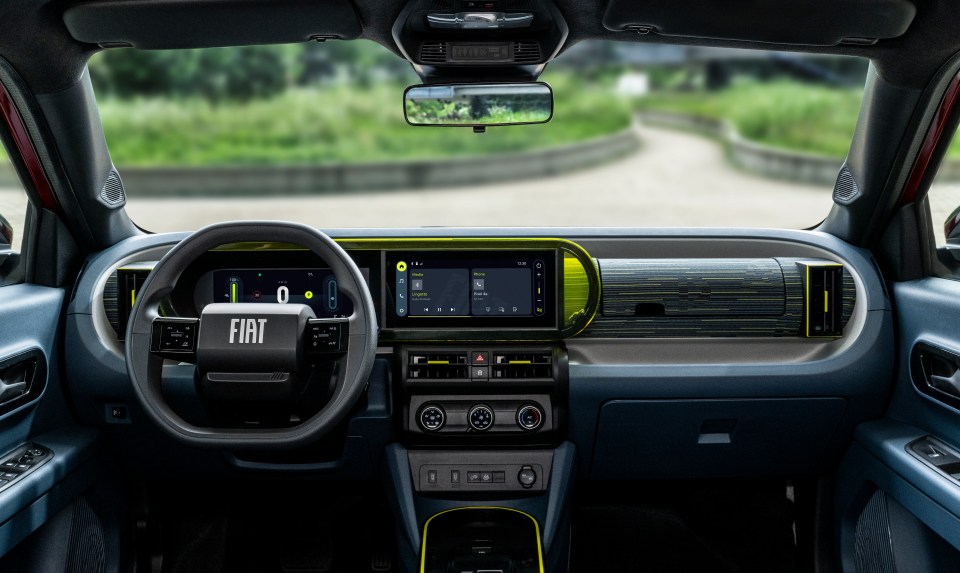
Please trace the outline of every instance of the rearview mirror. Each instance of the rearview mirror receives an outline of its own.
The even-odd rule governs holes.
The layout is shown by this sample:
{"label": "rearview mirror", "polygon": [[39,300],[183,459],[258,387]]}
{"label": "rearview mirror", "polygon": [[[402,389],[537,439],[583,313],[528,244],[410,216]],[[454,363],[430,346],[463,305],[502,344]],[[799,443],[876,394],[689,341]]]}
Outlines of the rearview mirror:
{"label": "rearview mirror", "polygon": [[407,123],[417,126],[453,126],[478,127],[547,123],[553,116],[553,95],[550,86],[541,82],[510,84],[459,84],[421,85],[408,87],[404,93],[404,112]]}

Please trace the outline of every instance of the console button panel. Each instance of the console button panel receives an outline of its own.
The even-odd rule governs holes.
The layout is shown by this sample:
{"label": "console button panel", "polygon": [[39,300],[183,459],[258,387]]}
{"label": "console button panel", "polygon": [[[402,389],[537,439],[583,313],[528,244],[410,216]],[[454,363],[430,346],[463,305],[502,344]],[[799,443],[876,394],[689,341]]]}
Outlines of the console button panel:
{"label": "console button panel", "polygon": [[413,450],[408,453],[414,480],[415,491],[426,493],[433,492],[447,494],[459,492],[470,493],[541,492],[546,490],[552,459],[552,450],[474,452],[464,451],[421,451]]}
{"label": "console button panel", "polygon": [[404,428],[408,433],[421,436],[426,441],[436,442],[458,438],[467,441],[513,440],[519,443],[542,443],[551,436],[558,435],[567,398],[567,355],[561,345],[483,346],[424,346],[400,346],[397,358],[404,405]]}

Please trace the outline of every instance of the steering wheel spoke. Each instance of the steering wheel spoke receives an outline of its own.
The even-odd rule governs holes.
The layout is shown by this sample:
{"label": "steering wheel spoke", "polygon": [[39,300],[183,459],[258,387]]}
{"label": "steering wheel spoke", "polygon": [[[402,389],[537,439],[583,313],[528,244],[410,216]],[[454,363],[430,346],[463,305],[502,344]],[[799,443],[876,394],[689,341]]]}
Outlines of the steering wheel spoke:
{"label": "steering wheel spoke", "polygon": [[196,351],[200,320],[196,318],[171,318],[157,318],[153,320],[150,347],[150,352],[155,355],[172,360],[189,363],[196,363]]}
{"label": "steering wheel spoke", "polygon": [[308,320],[303,337],[303,346],[308,361],[315,364],[327,362],[341,358],[347,353],[348,348],[350,321],[346,318],[313,318]]}

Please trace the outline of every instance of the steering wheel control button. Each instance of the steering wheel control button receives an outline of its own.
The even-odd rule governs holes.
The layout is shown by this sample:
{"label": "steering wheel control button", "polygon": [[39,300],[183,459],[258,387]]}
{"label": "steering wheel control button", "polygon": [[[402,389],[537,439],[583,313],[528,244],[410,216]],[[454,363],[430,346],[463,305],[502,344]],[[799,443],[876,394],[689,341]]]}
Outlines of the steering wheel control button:
{"label": "steering wheel control button", "polygon": [[517,413],[517,423],[519,427],[525,430],[530,431],[536,430],[542,425],[544,416],[543,412],[539,406],[532,404],[526,404],[519,409]]}
{"label": "steering wheel control button", "polygon": [[475,366],[477,365],[471,367],[471,378],[477,380],[475,379],[480,379],[485,380],[489,378],[489,366]]}
{"label": "steering wheel control button", "polygon": [[153,329],[151,339],[151,351],[163,357],[182,361],[191,357],[196,351],[197,334],[199,323],[198,319],[182,318],[158,318],[153,323]]}
{"label": "steering wheel control button", "polygon": [[479,404],[472,407],[468,413],[468,423],[471,428],[478,431],[484,431],[490,428],[494,422],[494,411],[488,406],[483,404]]}
{"label": "steering wheel control button", "polygon": [[529,466],[523,466],[518,474],[517,478],[522,487],[526,488],[530,488],[537,482],[537,475],[533,468]]}
{"label": "steering wheel control button", "polygon": [[423,429],[431,432],[440,430],[445,425],[445,411],[438,405],[431,404],[426,406],[420,411],[419,420],[420,425]]}
{"label": "steering wheel control button", "polygon": [[345,351],[344,332],[347,328],[346,322],[340,320],[320,319],[308,319],[305,336],[305,347],[308,355],[315,357],[338,353]]}

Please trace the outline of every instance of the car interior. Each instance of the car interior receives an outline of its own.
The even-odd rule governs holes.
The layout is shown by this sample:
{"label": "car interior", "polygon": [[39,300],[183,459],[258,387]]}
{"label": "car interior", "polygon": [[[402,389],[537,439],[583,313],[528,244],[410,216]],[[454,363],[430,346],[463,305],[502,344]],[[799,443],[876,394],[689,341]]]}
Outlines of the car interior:
{"label": "car interior", "polygon": [[[926,195],[960,119],[960,4],[946,0],[646,0],[5,0],[0,5],[0,137],[27,194],[28,210],[19,251],[2,219],[0,240],[0,572],[309,572],[536,573],[569,571],[893,573],[960,570],[960,281],[960,216],[935,221]],[[869,66],[859,117],[824,220],[810,229],[662,227],[458,227],[322,228],[292,221],[226,220],[188,232],[150,232],[137,226],[126,211],[122,172],[112,161],[86,62],[98,52],[348,41],[373,40],[410,64],[423,83],[403,93],[408,122],[417,123],[421,99],[460,91],[474,98],[514,87],[536,99],[550,93],[538,79],[553,59],[584,40],[767,50],[865,57]],[[480,137],[486,126],[466,119],[466,137]],[[540,111],[521,123],[548,121],[554,109]]]}

